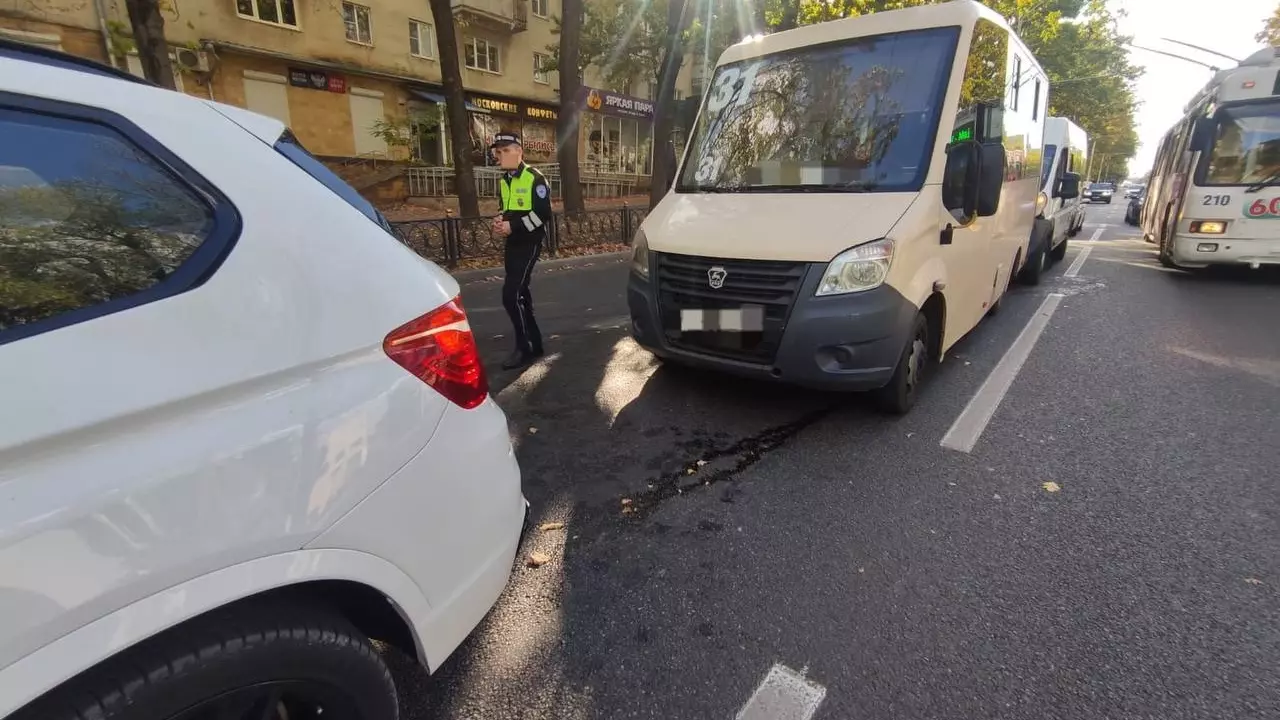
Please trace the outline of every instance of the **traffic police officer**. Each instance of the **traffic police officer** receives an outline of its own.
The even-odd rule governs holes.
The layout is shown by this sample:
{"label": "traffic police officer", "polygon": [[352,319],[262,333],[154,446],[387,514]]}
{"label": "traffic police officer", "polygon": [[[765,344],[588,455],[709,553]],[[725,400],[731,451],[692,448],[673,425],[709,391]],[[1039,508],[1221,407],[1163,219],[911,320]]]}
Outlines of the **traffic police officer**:
{"label": "traffic police officer", "polygon": [[494,233],[505,238],[505,278],[503,290],[503,302],[514,328],[516,347],[509,359],[501,365],[508,370],[524,367],[543,354],[542,338],[533,313],[530,282],[533,269],[540,255],[548,227],[553,220],[550,190],[545,178],[540,172],[524,163],[523,150],[519,136],[513,133],[500,133],[495,136],[492,148],[504,172],[500,182],[502,213],[494,219]]}

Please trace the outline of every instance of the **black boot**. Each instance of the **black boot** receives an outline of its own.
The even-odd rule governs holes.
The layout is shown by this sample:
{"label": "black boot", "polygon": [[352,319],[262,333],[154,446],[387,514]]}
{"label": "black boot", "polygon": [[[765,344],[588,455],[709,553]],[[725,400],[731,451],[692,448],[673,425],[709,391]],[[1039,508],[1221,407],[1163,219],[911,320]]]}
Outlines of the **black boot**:
{"label": "black boot", "polygon": [[516,349],[508,359],[501,364],[502,369],[507,370],[513,370],[522,368],[532,363],[535,357],[532,352],[521,349]]}

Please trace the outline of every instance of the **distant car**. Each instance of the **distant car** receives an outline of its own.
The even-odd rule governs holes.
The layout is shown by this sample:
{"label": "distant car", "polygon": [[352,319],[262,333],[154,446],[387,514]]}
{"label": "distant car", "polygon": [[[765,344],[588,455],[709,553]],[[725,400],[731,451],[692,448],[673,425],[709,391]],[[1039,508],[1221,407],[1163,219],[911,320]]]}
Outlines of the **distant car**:
{"label": "distant car", "polygon": [[1134,185],[1125,190],[1125,198],[1130,199],[1137,197],[1143,193],[1146,187],[1142,185]]}
{"label": "distant car", "polygon": [[1142,207],[1146,198],[1145,187],[1139,193],[1129,198],[1125,213],[1124,222],[1132,226],[1138,226],[1140,223]]}
{"label": "distant car", "polygon": [[1095,182],[1090,185],[1088,193],[1088,198],[1090,202],[1102,202],[1108,204],[1112,203],[1112,198],[1115,192],[1115,184],[1107,182]]}
{"label": "distant car", "polygon": [[455,279],[399,242],[374,207],[300,146],[279,120],[154,86],[124,72],[50,50],[0,42],[0,414],[0,717],[16,720],[240,718],[378,720],[397,716],[397,691],[376,638],[433,669],[439,667],[488,612],[508,581],[527,510],[504,414],[492,399]]}

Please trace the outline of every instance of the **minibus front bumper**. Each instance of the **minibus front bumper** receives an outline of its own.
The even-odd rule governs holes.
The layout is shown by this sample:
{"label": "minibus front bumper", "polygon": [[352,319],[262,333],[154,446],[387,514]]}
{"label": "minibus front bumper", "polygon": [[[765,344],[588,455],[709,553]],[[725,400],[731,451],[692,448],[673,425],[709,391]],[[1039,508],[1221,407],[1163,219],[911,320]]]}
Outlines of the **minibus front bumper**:
{"label": "minibus front bumper", "polygon": [[[780,300],[766,310],[760,332],[722,331],[711,333],[686,333],[682,328],[681,311],[732,312],[745,306],[718,296],[710,288],[692,295],[681,292],[663,279],[656,262],[647,280],[632,272],[627,286],[632,333],[636,342],[663,360],[759,379],[825,390],[861,391],[882,387],[889,382],[904,348],[918,308],[888,284],[858,293],[819,297],[814,294],[827,265],[823,263],[795,263],[795,289],[784,306]],[[731,288],[727,295],[742,295]]]}

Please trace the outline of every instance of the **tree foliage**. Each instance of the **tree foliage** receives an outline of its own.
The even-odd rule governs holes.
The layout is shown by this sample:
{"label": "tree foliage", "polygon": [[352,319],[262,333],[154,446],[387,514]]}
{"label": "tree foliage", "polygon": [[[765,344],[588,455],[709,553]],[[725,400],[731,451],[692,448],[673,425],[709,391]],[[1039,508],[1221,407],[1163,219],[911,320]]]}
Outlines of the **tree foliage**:
{"label": "tree foliage", "polygon": [[1262,28],[1254,38],[1257,42],[1266,44],[1273,47],[1280,46],[1280,6],[1278,6],[1269,17],[1265,20]]}
{"label": "tree foliage", "polygon": [[[662,70],[662,62],[672,34],[668,19],[672,0],[592,0],[587,4],[579,39],[579,68],[584,70],[592,65],[600,70],[606,83],[614,89],[624,89],[637,82],[656,83]],[[677,42],[683,49],[696,45],[701,37],[702,25],[695,21],[677,29]],[[552,57],[548,70],[559,70],[560,49],[557,44],[547,48]],[[555,17],[553,33],[560,35],[562,20]]]}

